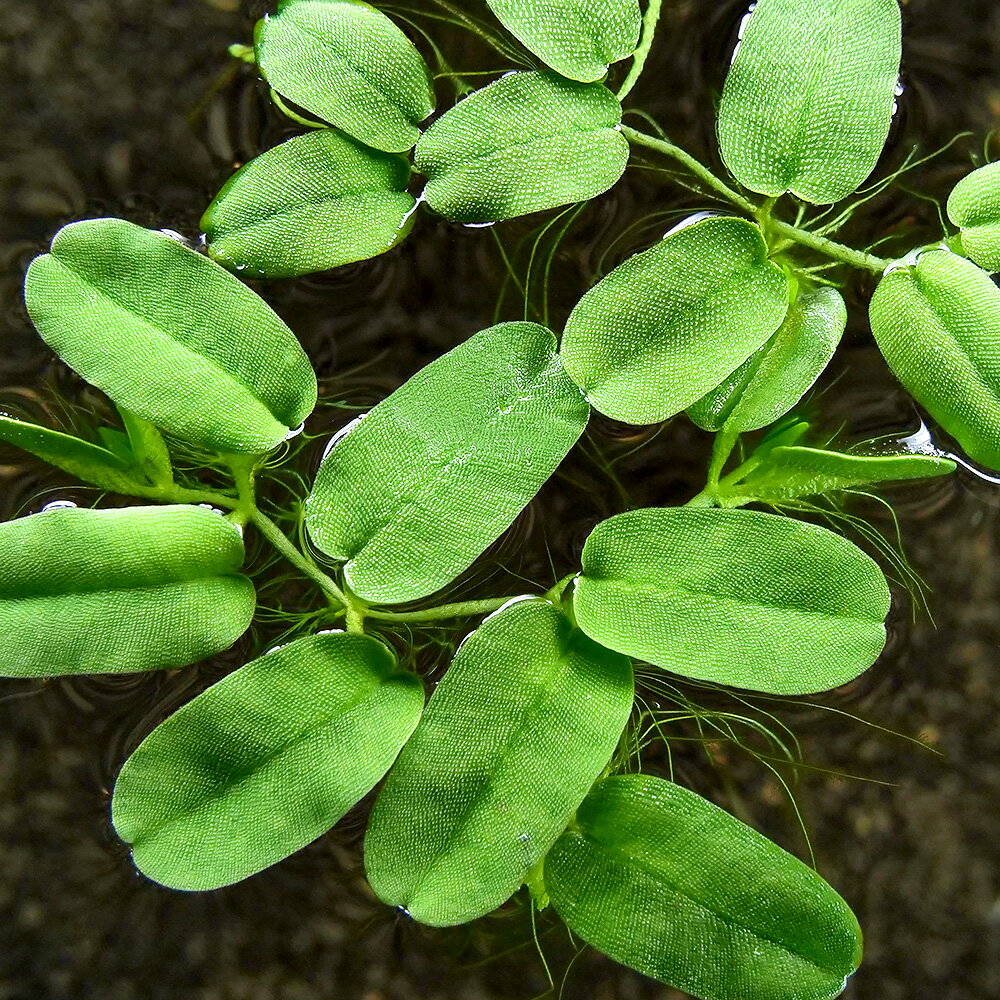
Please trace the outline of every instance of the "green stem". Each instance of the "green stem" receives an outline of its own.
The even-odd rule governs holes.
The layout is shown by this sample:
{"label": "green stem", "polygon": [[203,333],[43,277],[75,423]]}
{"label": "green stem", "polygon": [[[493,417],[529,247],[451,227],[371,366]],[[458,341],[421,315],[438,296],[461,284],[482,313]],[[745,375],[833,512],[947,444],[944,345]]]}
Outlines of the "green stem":
{"label": "green stem", "polygon": [[637,145],[645,147],[676,159],[708,187],[756,218],[758,210],[757,206],[730,188],[698,160],[681,148],[667,141],[653,137],[627,126],[623,125],[620,130],[627,139]]}
{"label": "green stem", "polygon": [[709,188],[759,221],[764,221],[769,231],[824,254],[832,258],[860,269],[881,273],[891,264],[890,260],[859,251],[792,225],[770,217],[770,201],[759,207],[729,187],[698,160],[679,147],[665,140],[659,139],[623,125],[622,134],[630,141],[637,145],[654,150],[677,160],[702,181]]}
{"label": "green stem", "polygon": [[493,599],[462,602],[439,606],[434,608],[405,612],[391,612],[369,608],[365,608],[365,616],[374,619],[391,622],[417,622],[434,621],[448,618],[469,617],[490,614],[519,595],[514,595]]}
{"label": "green stem", "polygon": [[255,507],[249,519],[274,548],[304,575],[318,586],[328,598],[351,611],[352,605],[347,596],[330,577],[304,556],[273,521]]}
{"label": "green stem", "polygon": [[636,84],[642,73],[653,43],[656,29],[661,12],[662,0],[648,0],[642,26],[642,34],[638,45],[633,54],[633,61],[630,70],[617,94],[618,100],[623,101]]}
{"label": "green stem", "polygon": [[770,230],[796,242],[856,268],[880,274],[893,262],[888,259],[882,258],[857,250],[781,221],[772,219],[769,223]]}

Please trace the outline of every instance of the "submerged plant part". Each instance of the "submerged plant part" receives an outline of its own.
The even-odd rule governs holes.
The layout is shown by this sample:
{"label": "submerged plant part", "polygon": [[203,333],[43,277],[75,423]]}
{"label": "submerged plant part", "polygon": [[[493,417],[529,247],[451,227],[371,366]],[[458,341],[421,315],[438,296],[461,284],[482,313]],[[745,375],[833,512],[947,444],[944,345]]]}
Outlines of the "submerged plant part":
{"label": "submerged plant part", "polygon": [[[881,655],[891,598],[885,572],[842,533],[792,516],[843,492],[952,473],[948,455],[835,447],[794,412],[833,357],[846,325],[852,268],[877,279],[869,313],[873,335],[898,379],[976,462],[1000,472],[1000,293],[987,269],[1000,263],[1000,174],[989,164],[957,184],[947,208],[956,232],[893,260],[836,241],[823,207],[850,198],[878,164],[896,101],[902,33],[897,0],[758,0],[748,15],[718,106],[719,152],[732,177],[720,178],[673,141],[622,123],[649,117],[626,103],[657,36],[661,0],[486,0],[439,7],[505,67],[477,90],[479,71],[454,72],[420,5],[283,0],[238,55],[257,66],[281,112],[307,130],[242,165],[203,213],[203,251],[118,218],[68,224],[26,272],[26,306],[45,343],[117,408],[121,421],[86,438],[0,414],[0,437],[110,495],[102,510],[47,510],[0,525],[2,674],[23,677],[171,669],[224,650],[266,613],[245,567],[243,535],[252,533],[314,591],[299,627],[190,701],[154,729],[124,763],[113,791],[111,820],[142,874],[173,889],[207,891],[250,877],[320,837],[381,782],[363,848],[368,884],[382,901],[433,927],[460,924],[494,910],[525,886],[533,908],[553,907],[574,934],[618,961],[705,1000],[825,1000],[839,995],[861,958],[861,932],[847,904],[815,871],[693,791],[655,774],[635,773],[637,673],[777,695],[818,693],[855,679]],[[317,377],[292,331],[239,277],[286,278],[370,259],[394,249],[428,216],[474,227],[561,208],[543,224],[566,231],[593,200],[651,157],[663,158],[726,210],[692,217],[578,293],[561,332],[545,307],[532,316],[527,273],[524,316],[470,334],[333,437],[301,497],[288,490],[286,442],[315,417]],[[471,566],[515,521],[583,437],[593,412],[637,426],[687,419],[715,438],[704,489],[682,507],[625,509],[593,526],[574,572],[554,584],[483,597],[463,593]],[[429,628],[459,647],[426,703],[419,650]],[[439,77],[463,96],[434,120]]]}

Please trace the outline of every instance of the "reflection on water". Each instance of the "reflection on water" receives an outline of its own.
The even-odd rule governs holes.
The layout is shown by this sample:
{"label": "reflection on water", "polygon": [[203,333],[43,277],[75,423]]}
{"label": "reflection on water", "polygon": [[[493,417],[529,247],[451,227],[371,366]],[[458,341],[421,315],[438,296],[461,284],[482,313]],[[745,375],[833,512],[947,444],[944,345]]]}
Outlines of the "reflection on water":
{"label": "reflection on water", "polygon": [[[996,478],[971,467],[939,433],[921,420],[872,347],[864,316],[873,278],[861,276],[844,290],[853,316],[842,350],[805,408],[819,435],[845,445],[887,435],[914,451],[929,446],[963,462],[959,476],[889,489],[908,558],[930,586],[936,632],[897,586],[887,652],[873,670],[823,699],[734,701],[733,696],[683,688],[711,707],[773,715],[800,738],[809,768],[798,773],[772,760],[778,776],[720,736],[703,744],[690,724],[672,722],[676,776],[802,854],[803,845],[781,781],[791,782],[812,834],[821,869],[857,909],[868,939],[868,960],[849,995],[903,1000],[1000,994],[1000,976],[988,919],[1000,887],[995,803],[1000,792],[996,715]],[[162,718],[229,671],[277,642],[285,624],[267,619],[231,651],[206,664],[158,675],[6,682],[0,695],[0,768],[6,779],[0,896],[11,916],[0,933],[0,996],[66,998],[174,998],[534,997],[548,988],[522,901],[469,928],[432,931],[373,901],[360,874],[364,803],[323,840],[251,881],[213,894],[178,895],[135,877],[107,821],[108,794],[121,761]],[[4,11],[13,64],[2,185],[0,410],[81,433],[111,414],[101,399],[53,361],[30,327],[18,294],[23,270],[59,226],[78,218],[117,214],[185,240],[198,237],[200,213],[235,165],[296,132],[270,105],[251,68],[224,59],[228,43],[246,40],[258,4],[241,19],[201,0],[162,5],[154,18],[141,0],[36,0]],[[410,238],[384,257],[298,280],[252,284],[298,333],[316,366],[327,403],[296,443],[300,472],[310,477],[338,433],[414,371],[496,319],[521,319],[524,303],[509,281],[493,233],[523,269],[540,220],[515,220],[482,234],[421,212]],[[941,238],[934,204],[962,174],[1000,110],[993,38],[1000,18],[991,3],[966,0],[943,11],[929,0],[911,0],[900,106],[881,171],[898,168],[918,137],[929,151],[967,127],[977,134],[907,177],[905,189],[861,207],[839,235],[858,247],[883,239],[886,257]],[[626,507],[684,502],[702,487],[711,439],[680,417],[664,427],[633,428],[596,416],[578,450],[533,505],[444,600],[544,589],[576,567],[582,542],[597,521]],[[679,0],[667,6],[663,37],[633,99],[693,153],[714,163],[712,108],[739,32],[746,0]],[[661,236],[665,219],[705,212],[710,200],[677,184],[673,174],[634,170],[627,181],[583,210],[553,257],[549,321],[558,330],[583,288]],[[92,504],[97,493],[2,446],[3,514],[8,517],[59,503]],[[671,993],[586,952],[571,966],[567,997],[669,997]],[[568,970],[577,950],[550,914],[541,915],[537,935],[557,977]],[[455,638],[430,629],[421,636],[421,662],[432,684],[446,666]],[[269,602],[309,608],[309,588],[277,579],[263,588]],[[893,540],[893,517],[875,503],[851,506]],[[846,717],[845,713],[922,740],[947,759]],[[488,70],[457,37],[454,62]],[[653,678],[639,686],[643,697],[667,706]],[[649,766],[667,766],[660,750],[649,750]],[[250,560],[266,559],[249,532]],[[848,780],[843,772],[897,786]],[[402,650],[410,635],[386,636]]]}

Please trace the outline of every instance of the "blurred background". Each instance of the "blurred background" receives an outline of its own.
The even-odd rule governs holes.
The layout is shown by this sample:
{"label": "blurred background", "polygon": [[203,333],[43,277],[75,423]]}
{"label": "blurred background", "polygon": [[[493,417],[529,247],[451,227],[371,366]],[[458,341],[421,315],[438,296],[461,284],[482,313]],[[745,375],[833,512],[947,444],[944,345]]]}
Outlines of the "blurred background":
{"label": "blurred background", "polygon": [[[160,719],[220,676],[269,646],[266,623],[217,660],[161,675],[2,682],[0,701],[0,1000],[388,1000],[392,998],[676,998],[680,995],[575,945],[550,912],[538,917],[537,937],[556,985],[551,987],[534,941],[529,910],[520,898],[468,928],[424,929],[377,903],[364,884],[359,862],[366,803],[311,847],[245,883],[209,894],[179,894],[137,876],[108,821],[109,790],[124,757]],[[965,470],[954,477],[887,491],[908,563],[927,585],[926,606],[897,585],[889,646],[875,667],[852,685],[804,702],[756,699],[746,713],[771,713],[801,741],[801,766],[779,762],[774,747],[746,738],[750,751],[677,725],[672,748],[678,777],[802,857],[809,857],[788,789],[809,833],[819,870],[854,907],[866,935],[866,959],[845,995],[858,1000],[968,1000],[1000,996],[1000,723],[998,485]],[[247,41],[266,4],[225,0],[21,0],[0,17],[0,200],[0,409],[55,426],[82,428],[106,414],[106,403],[54,360],[26,320],[20,290],[24,270],[61,224],[110,214],[197,238],[200,214],[234,167],[297,130],[272,109],[253,68],[226,57],[229,43]],[[423,215],[407,242],[385,257],[307,278],[254,285],[292,326],[317,366],[326,400],[310,429],[333,432],[429,361],[499,317],[519,319],[524,305],[506,280],[500,245],[516,265],[546,215],[473,231]],[[904,93],[878,177],[897,169],[916,147],[920,156],[948,147],[856,213],[841,237],[890,257],[940,236],[937,204],[973,163],[999,153],[991,138],[1000,118],[1000,9],[990,0],[905,2]],[[583,447],[465,580],[466,597],[506,594],[515,579],[545,583],[571,570],[594,523],[628,506],[682,502],[702,487],[710,439],[679,417],[665,428],[636,429],[597,419]],[[684,147],[715,164],[714,109],[746,0],[669,0],[651,60],[628,105],[648,111]],[[654,171],[633,170],[622,184],[589,206],[554,253],[552,316],[557,329],[585,287],[707,201]],[[840,443],[918,430],[922,418],[889,374],[871,342],[864,315],[872,279],[850,276],[844,290],[854,317],[842,350],[808,405],[819,433]],[[91,503],[94,493],[0,445],[0,509],[6,518],[38,510],[55,497]],[[453,64],[463,69],[507,69],[468,33],[434,29]],[[853,503],[849,509],[896,543],[894,520],[881,505]],[[434,676],[457,637],[433,637],[419,667]],[[312,475],[325,443],[320,437],[295,455],[296,470]],[[730,696],[691,691],[691,698],[732,710]],[[643,766],[662,772],[663,750],[650,747]],[[442,106],[455,97],[441,80]]]}

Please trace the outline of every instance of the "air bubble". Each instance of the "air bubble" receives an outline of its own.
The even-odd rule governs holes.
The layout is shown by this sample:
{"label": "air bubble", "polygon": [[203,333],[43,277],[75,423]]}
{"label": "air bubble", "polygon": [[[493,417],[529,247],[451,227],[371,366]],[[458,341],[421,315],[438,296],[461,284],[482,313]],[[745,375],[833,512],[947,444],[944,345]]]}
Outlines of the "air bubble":
{"label": "air bubble", "polygon": [[483,229],[495,226],[496,222],[491,220],[490,222],[468,223],[463,224],[463,228],[474,229]]}
{"label": "air bubble", "polygon": [[335,433],[330,439],[325,448],[320,461],[325,460],[335,446],[355,428],[367,414],[365,413],[357,417]]}
{"label": "air bubble", "polygon": [[289,430],[284,439],[286,441],[293,439],[302,433],[305,426],[305,421],[296,428]]}
{"label": "air bubble", "polygon": [[63,499],[59,499],[50,502],[43,506],[41,512],[46,512],[63,509],[75,509],[79,507],[75,502]]}
{"label": "air bubble", "polygon": [[706,219],[718,216],[720,213],[712,211],[701,211],[688,216],[679,222],[664,234],[663,238],[670,236],[682,230],[698,223]]}

